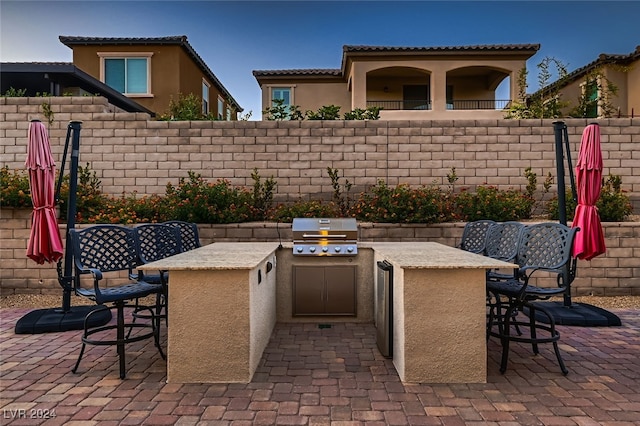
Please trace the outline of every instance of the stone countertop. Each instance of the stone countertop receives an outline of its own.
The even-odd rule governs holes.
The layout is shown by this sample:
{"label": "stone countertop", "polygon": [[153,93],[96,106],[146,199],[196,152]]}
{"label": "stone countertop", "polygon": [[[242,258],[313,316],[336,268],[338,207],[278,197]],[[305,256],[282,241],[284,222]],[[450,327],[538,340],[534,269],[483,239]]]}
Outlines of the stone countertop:
{"label": "stone countertop", "polygon": [[278,243],[274,242],[239,243],[229,242],[220,242],[211,244],[186,252],[140,266],[136,269],[145,270],[219,270],[242,269],[251,269],[257,266],[278,249]]}
{"label": "stone countertop", "polygon": [[516,268],[517,265],[468,252],[452,247],[433,242],[382,242],[380,243],[367,243],[375,252],[397,266],[407,269],[479,269]]}
{"label": "stone countertop", "polygon": [[[433,242],[361,242],[358,247],[372,249],[383,257],[397,266],[408,269],[452,269],[456,268],[471,269],[482,269],[515,268],[517,265],[471,253],[452,247]],[[141,270],[218,270],[231,269],[251,269],[255,267],[277,250],[279,244],[275,242],[221,242],[210,244],[197,249],[154,262],[139,266]],[[282,246],[289,251],[292,246],[291,242],[287,242]]]}

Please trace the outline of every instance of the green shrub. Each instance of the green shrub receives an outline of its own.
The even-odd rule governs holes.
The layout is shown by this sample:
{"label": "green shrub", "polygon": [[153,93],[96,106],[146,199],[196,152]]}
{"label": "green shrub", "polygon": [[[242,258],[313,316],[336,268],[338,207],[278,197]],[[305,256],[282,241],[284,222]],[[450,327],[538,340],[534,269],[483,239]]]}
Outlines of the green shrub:
{"label": "green shrub", "polygon": [[351,200],[349,194],[353,184],[346,179],[344,184],[340,184],[339,180],[340,180],[338,169],[332,169],[331,167],[327,167],[327,171],[330,178],[333,190],[332,197],[332,201],[336,204],[341,217],[344,217],[348,215],[351,207]]}
{"label": "green shrub", "polygon": [[534,203],[534,199],[527,194],[514,190],[499,190],[495,187],[491,186],[478,186],[474,194],[464,190],[455,197],[456,210],[460,218],[465,221],[473,221],[481,219],[490,219],[496,221],[509,221],[530,218]]}
{"label": "green shrub", "polygon": [[258,219],[263,220],[267,218],[272,205],[275,188],[277,184],[273,176],[267,179],[263,183],[257,168],[254,168],[251,176],[254,182],[253,186],[252,203],[254,208],[259,216],[255,218]]}
{"label": "green shrub", "polygon": [[22,97],[26,96],[27,89],[25,88],[20,89],[16,89],[13,87],[9,87],[2,96],[3,97]]}
{"label": "green shrub", "polygon": [[608,222],[618,222],[623,221],[634,212],[629,198],[621,188],[621,177],[616,175],[609,175],[607,179],[603,181],[603,185],[599,199],[596,204],[600,215],[601,221]]}
{"label": "green shrub", "polygon": [[303,200],[300,200],[292,204],[282,204],[277,207],[271,215],[269,219],[280,222],[290,222],[297,217],[335,217],[339,216],[337,207],[332,203],[325,204],[320,201],[314,200],[307,201]]}
{"label": "green shrub", "polygon": [[378,120],[380,115],[379,114],[381,107],[367,107],[366,110],[360,109],[362,108],[357,108],[351,111],[344,114],[344,120]]}
{"label": "green shrub", "polygon": [[203,114],[202,109],[202,99],[193,93],[190,93],[186,96],[180,93],[177,100],[170,98],[169,110],[167,113],[159,117],[159,120],[168,121],[184,121],[207,120],[216,120],[217,118],[212,114]]}
{"label": "green shrub", "polygon": [[371,222],[416,223],[434,223],[439,222],[441,217],[440,202],[441,195],[439,189],[432,187],[426,187],[412,188],[404,183],[391,188],[383,181],[379,181],[377,185],[372,187],[369,191],[360,194],[359,198],[351,209],[353,216],[360,220]]}
{"label": "green shrub", "polygon": [[340,106],[332,105],[327,106],[323,106],[319,108],[316,112],[310,110],[306,111],[305,115],[306,119],[311,120],[338,120],[340,117]]}
{"label": "green shrub", "polygon": [[162,213],[173,219],[199,223],[231,223],[254,221],[259,214],[252,205],[252,193],[245,188],[233,188],[227,180],[219,179],[214,183],[207,182],[199,175],[189,170],[188,179],[181,178],[177,187],[167,183],[166,197],[163,208],[167,211]]}
{"label": "green shrub", "polygon": [[[273,207],[274,192],[277,185],[273,176],[263,181],[257,169],[252,171],[253,188],[234,187],[223,178],[210,183],[192,171],[176,185],[167,183],[165,195],[140,196],[135,193],[114,197],[105,195],[100,191],[101,182],[88,165],[79,168],[76,222],[81,223],[121,223],[125,224],[179,220],[201,223],[238,223],[260,220],[290,221],[296,217],[354,217],[364,222],[431,223],[485,219],[499,221],[529,219],[535,202],[531,194],[535,191],[536,175],[528,171],[529,184],[525,192],[498,189],[490,186],[479,186],[474,194],[466,190],[456,193],[453,188],[441,189],[436,186],[411,187],[405,183],[390,187],[381,179],[377,184],[352,198],[349,194],[352,185],[348,180],[341,184],[338,170],[327,168],[333,189],[332,200],[324,203],[318,200],[302,200]],[[610,176],[604,184],[598,206],[603,221],[619,221],[631,213],[631,203],[622,190],[619,177]],[[27,171],[11,171],[4,166],[1,170],[2,186],[2,206],[31,207]],[[59,203],[63,216],[66,216],[69,186],[66,175],[63,181]],[[557,219],[557,200],[551,200],[549,206]],[[457,178],[453,169],[447,177],[452,186]],[[571,216],[576,207],[568,195],[568,203]]]}
{"label": "green shrub", "polygon": [[0,205],[3,207],[13,207],[17,208],[32,207],[32,203],[30,193],[30,189],[28,172],[25,170],[9,170],[8,166],[0,167]]}
{"label": "green shrub", "polygon": [[[273,121],[292,120],[336,120],[340,119],[340,106],[333,105],[323,106],[316,111],[307,110],[304,115],[299,109],[298,105],[284,105],[284,99],[272,99],[272,106],[267,107],[263,112],[263,120]],[[367,107],[365,110],[358,108],[344,114],[344,120],[379,120],[379,113],[382,108],[378,107]]]}
{"label": "green shrub", "polygon": [[297,120],[302,120],[304,117],[298,106],[294,105],[284,105],[284,99],[273,99],[273,105],[266,108],[263,112],[263,119],[270,121]]}
{"label": "green shrub", "polygon": [[164,207],[164,197],[157,195],[153,195],[139,198],[135,193],[129,196],[125,195],[121,197],[106,197],[103,210],[83,220],[86,223],[134,224],[139,223],[153,223],[166,221],[172,219],[162,213],[167,211]]}
{"label": "green shrub", "polygon": [[[80,223],[85,222],[88,218],[105,211],[107,203],[109,197],[103,194],[101,190],[101,182],[97,177],[96,172],[91,170],[89,163],[84,167],[78,166],[78,179],[76,197],[76,221]],[[57,201],[60,207],[61,217],[66,218],[67,216],[69,189],[69,176],[65,174],[60,191],[60,199]]]}
{"label": "green shrub", "polygon": [[[596,204],[600,218],[602,222],[619,222],[623,221],[634,212],[629,198],[621,188],[621,177],[617,175],[610,175],[605,179],[603,179],[600,196]],[[568,189],[565,194],[566,204],[566,215],[568,222],[573,220],[577,203],[573,198],[571,189]],[[547,211],[550,219],[557,220],[559,219],[558,197],[555,197],[548,202]]]}

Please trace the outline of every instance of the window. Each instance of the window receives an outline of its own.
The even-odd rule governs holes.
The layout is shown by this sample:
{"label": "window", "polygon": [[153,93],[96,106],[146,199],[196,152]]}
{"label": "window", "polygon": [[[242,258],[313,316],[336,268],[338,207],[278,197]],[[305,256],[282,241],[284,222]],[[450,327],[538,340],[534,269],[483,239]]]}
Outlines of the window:
{"label": "window", "polygon": [[224,100],[220,97],[218,97],[218,111],[217,109],[218,114],[217,115],[219,120],[223,120],[224,116]]}
{"label": "window", "polygon": [[271,108],[275,109],[269,114],[277,120],[287,120],[291,119],[291,112],[297,112],[290,109],[293,105],[293,87],[270,87]]}
{"label": "window", "polygon": [[150,86],[150,59],[151,53],[129,54],[110,53],[97,53],[101,60],[101,76],[105,84],[126,95],[148,95],[151,93]]}
{"label": "window", "polygon": [[590,81],[586,86],[585,90],[586,90],[587,105],[586,112],[586,118],[598,118],[598,100],[599,96],[598,89],[598,85],[596,81]]}
{"label": "window", "polygon": [[272,97],[271,95],[272,102],[272,106],[275,106],[274,100],[283,100],[283,106],[288,107],[292,104],[291,99],[291,88],[271,88]]}
{"label": "window", "polygon": [[210,111],[209,108],[209,85],[204,79],[202,82],[202,114],[204,115],[208,115]]}

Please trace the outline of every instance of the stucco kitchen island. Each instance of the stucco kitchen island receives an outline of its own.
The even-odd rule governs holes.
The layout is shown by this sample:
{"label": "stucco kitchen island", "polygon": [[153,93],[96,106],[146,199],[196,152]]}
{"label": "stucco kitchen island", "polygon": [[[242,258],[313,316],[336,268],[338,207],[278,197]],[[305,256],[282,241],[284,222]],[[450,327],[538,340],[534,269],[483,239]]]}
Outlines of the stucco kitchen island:
{"label": "stucco kitchen island", "polygon": [[414,383],[485,383],[487,374],[486,329],[486,270],[496,268],[514,268],[516,265],[467,252],[437,243],[430,242],[390,243],[372,243],[375,262],[385,260],[394,266],[393,299],[393,363],[402,381]]}
{"label": "stucco kitchen island", "polygon": [[[278,243],[214,243],[197,249],[142,266],[143,270],[170,270],[168,305],[167,383],[213,383],[250,382],[277,321],[300,321],[288,315],[284,318],[275,310],[291,305],[291,300],[277,301],[278,294],[288,294],[276,288],[291,286],[291,282],[276,282],[275,269],[290,268],[290,245],[278,251]],[[431,242],[365,243],[360,244],[360,256],[367,261],[370,274],[363,274],[359,292],[373,293],[376,260],[386,260],[394,266],[393,362],[403,382],[428,383],[486,383],[485,296],[485,270],[492,268],[511,268],[515,265],[462,251],[458,249]],[[365,319],[374,310],[370,307],[365,312]],[[322,322],[331,322],[331,316],[322,318]]]}
{"label": "stucco kitchen island", "polygon": [[168,287],[168,327],[161,330],[167,332],[167,383],[247,383],[251,381],[276,322],[276,298],[275,275],[277,243],[215,243],[142,266],[143,270],[170,270],[170,281]]}

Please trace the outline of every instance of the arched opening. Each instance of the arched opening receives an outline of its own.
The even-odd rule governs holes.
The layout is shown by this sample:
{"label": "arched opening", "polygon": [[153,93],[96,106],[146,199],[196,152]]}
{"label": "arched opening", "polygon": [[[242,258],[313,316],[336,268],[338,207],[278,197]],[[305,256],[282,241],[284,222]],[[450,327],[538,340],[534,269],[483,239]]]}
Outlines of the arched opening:
{"label": "arched opening", "polygon": [[484,66],[471,66],[448,71],[446,77],[446,109],[451,110],[498,110],[506,108],[511,100],[509,72],[501,69]]}
{"label": "arched opening", "polygon": [[367,107],[380,107],[386,110],[426,110],[431,109],[431,99],[430,76],[429,71],[410,67],[387,67],[368,72],[366,79],[366,91]]}

